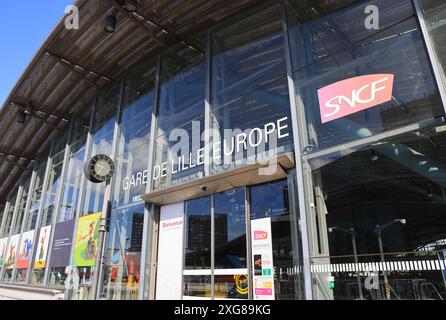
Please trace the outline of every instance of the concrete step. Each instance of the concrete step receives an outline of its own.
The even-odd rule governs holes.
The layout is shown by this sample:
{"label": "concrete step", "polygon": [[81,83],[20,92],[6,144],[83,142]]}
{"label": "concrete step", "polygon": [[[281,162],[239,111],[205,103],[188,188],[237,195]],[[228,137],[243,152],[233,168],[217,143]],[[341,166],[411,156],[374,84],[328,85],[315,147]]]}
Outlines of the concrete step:
{"label": "concrete step", "polygon": [[64,296],[64,291],[58,290],[48,288],[31,286],[19,285],[4,284],[0,284],[0,300],[63,300]]}

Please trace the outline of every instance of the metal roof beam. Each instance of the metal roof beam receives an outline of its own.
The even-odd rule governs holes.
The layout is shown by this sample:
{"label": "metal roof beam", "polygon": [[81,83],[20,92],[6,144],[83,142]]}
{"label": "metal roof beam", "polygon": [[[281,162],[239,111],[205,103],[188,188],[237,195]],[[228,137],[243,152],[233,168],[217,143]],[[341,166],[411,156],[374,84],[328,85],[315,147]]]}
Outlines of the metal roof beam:
{"label": "metal roof beam", "polygon": [[5,148],[4,147],[0,147],[0,155],[6,156],[10,156],[18,159],[22,159],[31,161],[35,160],[35,157],[28,153],[19,154],[19,153],[9,151]]}
{"label": "metal roof beam", "polygon": [[149,19],[146,17],[137,12],[135,12],[131,14],[131,15],[145,21],[159,29],[162,33],[170,35],[178,42],[199,53],[202,55],[205,55],[205,51],[203,49],[199,48],[195,45],[185,40],[184,40],[174,32],[168,28],[165,27],[161,25],[153,19]]}
{"label": "metal roof beam", "polygon": [[55,53],[51,52],[47,50],[46,52],[47,54],[56,58],[61,62],[65,64],[68,64],[73,68],[77,67],[95,75],[100,77],[105,80],[111,82],[115,82],[116,80],[102,74],[96,71],[86,67],[83,65],[76,62],[73,62],[64,57],[61,56]]}
{"label": "metal roof beam", "polygon": [[24,170],[27,170],[28,168],[24,166],[18,164],[17,161],[12,160],[7,157],[8,156],[1,153],[0,154],[0,158],[3,159],[11,164]]}
{"label": "metal roof beam", "polygon": [[[54,129],[60,131],[62,130],[57,125],[50,122],[46,119],[43,117],[36,114],[35,115],[35,111],[32,111],[34,112],[30,115],[29,116],[33,117],[46,124],[50,126]],[[17,104],[13,102],[12,104],[18,108],[22,111],[23,111],[26,109],[22,106],[24,105]],[[61,119],[55,116],[53,116],[59,119]],[[27,115],[28,117],[28,114]]]}
{"label": "metal roof beam", "polygon": [[[45,107],[46,110],[42,109],[37,109],[35,105],[30,104],[34,107],[33,112],[40,113],[41,113],[48,117],[51,117],[68,122],[70,121],[70,118],[68,118],[59,113],[54,114],[47,111],[45,111],[52,108],[48,107]],[[24,110],[26,106],[20,103],[15,102],[11,102],[14,104],[18,106],[19,106],[22,111]]]}
{"label": "metal roof beam", "polygon": [[75,68],[77,67],[81,68],[88,72],[88,73],[92,73],[97,75],[105,79],[110,80],[110,79],[88,69],[82,68],[82,67],[67,60],[55,54],[46,51],[46,55],[47,54],[53,57],[63,64],[68,67],[74,72],[79,75],[94,86],[99,89],[100,87],[97,83],[81,72],[77,69]]}
{"label": "metal roof beam", "polygon": [[147,32],[154,41],[164,48],[169,48],[169,46],[158,38],[151,29],[140,20],[133,15],[124,8],[122,6],[118,1],[114,0],[110,0],[111,3],[113,7],[117,8],[121,13],[128,17],[128,18],[139,26]]}

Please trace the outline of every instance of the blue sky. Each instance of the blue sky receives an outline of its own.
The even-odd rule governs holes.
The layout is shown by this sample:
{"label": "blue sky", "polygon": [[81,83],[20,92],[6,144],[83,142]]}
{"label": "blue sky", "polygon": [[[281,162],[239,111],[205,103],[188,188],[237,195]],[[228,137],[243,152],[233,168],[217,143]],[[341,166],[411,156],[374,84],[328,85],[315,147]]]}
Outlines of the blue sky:
{"label": "blue sky", "polygon": [[27,0],[23,1],[2,1],[2,7],[0,11],[0,109],[10,92],[20,77],[31,61],[35,54],[49,34],[64,15],[65,6],[74,3],[74,0]]}

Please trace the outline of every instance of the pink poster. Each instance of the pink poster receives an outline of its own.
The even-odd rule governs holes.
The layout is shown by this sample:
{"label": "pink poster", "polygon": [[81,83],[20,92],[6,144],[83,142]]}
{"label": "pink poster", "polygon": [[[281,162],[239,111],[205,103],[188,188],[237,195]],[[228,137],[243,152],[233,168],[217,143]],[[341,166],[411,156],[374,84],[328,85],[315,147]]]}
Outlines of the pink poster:
{"label": "pink poster", "polygon": [[322,123],[326,123],[369,108],[376,106],[389,101],[392,99],[392,95],[394,78],[394,74],[373,74],[371,75],[359,76],[334,83],[318,90],[319,105]]}
{"label": "pink poster", "polygon": [[262,219],[256,219],[251,221],[251,236],[253,272],[253,278],[254,300],[275,300],[274,277],[274,270],[272,244],[271,217]]}

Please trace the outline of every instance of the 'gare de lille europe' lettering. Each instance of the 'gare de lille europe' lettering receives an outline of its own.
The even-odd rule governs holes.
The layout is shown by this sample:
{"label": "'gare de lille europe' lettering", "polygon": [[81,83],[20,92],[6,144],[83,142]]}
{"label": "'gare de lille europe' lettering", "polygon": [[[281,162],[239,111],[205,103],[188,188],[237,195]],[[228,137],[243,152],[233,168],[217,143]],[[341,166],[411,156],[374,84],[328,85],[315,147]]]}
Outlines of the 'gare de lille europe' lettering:
{"label": "'gare de lille europe' lettering", "polygon": [[[213,145],[212,157],[217,161],[223,156],[229,157],[237,153],[248,149],[248,147],[255,148],[259,147],[262,143],[266,144],[273,135],[279,140],[289,136],[288,127],[288,117],[284,117],[276,121],[265,124],[263,128],[253,128],[247,133],[243,132],[232,137],[229,142],[225,140],[217,142]],[[152,179],[157,180],[167,176],[169,165],[171,170],[170,173],[173,175],[204,164],[205,160],[205,148],[200,148],[195,151],[190,153],[187,160],[186,155],[182,155],[170,163],[166,162],[153,167]],[[149,170],[135,173],[131,176],[124,178],[122,186],[125,191],[147,183],[149,178]],[[193,161],[194,152],[196,161]]]}

